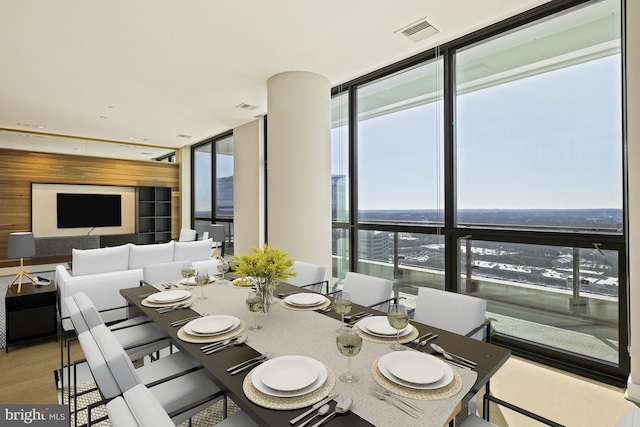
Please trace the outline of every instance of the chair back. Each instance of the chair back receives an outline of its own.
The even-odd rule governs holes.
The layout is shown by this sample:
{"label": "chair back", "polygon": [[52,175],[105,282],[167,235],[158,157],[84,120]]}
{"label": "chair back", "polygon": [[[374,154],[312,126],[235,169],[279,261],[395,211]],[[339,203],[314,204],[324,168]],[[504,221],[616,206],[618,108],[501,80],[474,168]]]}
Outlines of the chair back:
{"label": "chair back", "polygon": [[85,331],[78,335],[78,339],[96,384],[103,398],[110,399],[121,394],[120,388],[113,374],[108,366],[104,357],[101,351],[93,337],[90,331]]}
{"label": "chair back", "polygon": [[[322,284],[325,274],[326,267],[300,261],[294,261],[293,267],[293,271],[297,273],[297,275],[287,279],[287,283],[297,286],[305,287],[316,292],[322,292]],[[306,286],[311,284],[315,284],[312,286]]]}
{"label": "chair back", "polygon": [[173,262],[145,265],[143,268],[143,279],[146,283],[153,284],[176,281],[182,279],[181,270],[182,270],[182,266],[189,263],[188,261],[175,261]]}
{"label": "chair back", "polygon": [[77,335],[90,330],[85,321],[79,308],[73,296],[69,296],[64,299],[65,305],[70,318]]}
{"label": "chair back", "polygon": [[[466,335],[485,322],[486,306],[486,301],[480,298],[426,287],[422,287],[418,291],[414,316],[414,320],[432,326],[462,335]],[[484,331],[481,330],[473,334],[472,338],[482,340]]]}
{"label": "chair back", "polygon": [[182,228],[180,232],[179,239],[180,242],[193,241],[195,241],[197,237],[197,231],[193,229]]}
{"label": "chair back", "polygon": [[640,408],[636,407],[630,407],[616,424],[615,427],[640,427]]}
{"label": "chair back", "polygon": [[374,308],[388,313],[390,305],[389,299],[393,298],[393,282],[390,280],[353,272],[347,272],[343,284],[343,291],[349,293],[351,299],[354,303]]}
{"label": "chair back", "polygon": [[148,388],[144,384],[140,384],[125,392],[122,396],[113,400],[106,405],[108,417],[113,427],[147,426],[162,427],[175,427],[175,425],[167,413],[158,400]]}
{"label": "chair back", "polygon": [[83,292],[79,292],[75,294],[74,293],[73,297],[77,305],[88,328],[91,329],[98,325],[104,324],[104,321],[99,312],[97,308],[88,296]]}
{"label": "chair back", "polygon": [[124,349],[114,336],[112,332],[104,325],[99,325],[89,330],[92,335],[121,391],[125,392],[140,383],[141,381],[132,362]]}

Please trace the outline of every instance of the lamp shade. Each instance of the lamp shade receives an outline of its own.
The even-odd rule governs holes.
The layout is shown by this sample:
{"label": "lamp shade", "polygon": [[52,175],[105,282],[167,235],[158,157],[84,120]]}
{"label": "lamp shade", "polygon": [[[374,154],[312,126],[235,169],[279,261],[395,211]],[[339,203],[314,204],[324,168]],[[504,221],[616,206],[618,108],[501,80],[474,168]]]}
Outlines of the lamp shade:
{"label": "lamp shade", "polygon": [[209,236],[212,240],[214,242],[225,242],[226,240],[225,225],[211,224],[209,230]]}
{"label": "lamp shade", "polygon": [[35,240],[32,232],[17,232],[9,234],[7,258],[24,258],[31,257],[36,255]]}

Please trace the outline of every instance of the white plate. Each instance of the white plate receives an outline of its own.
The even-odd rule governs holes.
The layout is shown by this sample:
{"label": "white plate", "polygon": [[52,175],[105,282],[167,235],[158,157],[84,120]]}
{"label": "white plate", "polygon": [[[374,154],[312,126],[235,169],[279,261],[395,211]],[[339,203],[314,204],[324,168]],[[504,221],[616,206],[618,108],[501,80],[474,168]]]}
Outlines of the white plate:
{"label": "white plate", "polygon": [[[397,330],[390,326],[386,316],[372,316],[360,320],[357,324],[364,332],[383,337],[392,337],[396,335]],[[399,335],[402,336],[409,334],[413,328],[409,324],[407,327],[401,330]]]}
{"label": "white plate", "polygon": [[248,288],[252,287],[254,283],[254,279],[249,277],[245,277],[243,278],[238,278],[234,279],[231,283],[232,283],[234,287]]}
{"label": "white plate", "polygon": [[454,376],[453,371],[449,365],[443,361],[433,356],[424,353],[416,352],[410,352],[420,355],[423,359],[422,363],[439,366],[443,371],[443,375],[441,379],[435,382],[428,384],[418,384],[411,382],[405,381],[397,377],[390,372],[387,366],[388,361],[398,357],[402,358],[406,352],[391,352],[381,357],[378,363],[378,367],[381,373],[388,379],[393,382],[410,388],[423,390],[440,388],[446,386],[453,380]]}
{"label": "white plate", "polygon": [[315,382],[319,375],[318,368],[307,359],[298,359],[280,360],[276,359],[276,362],[272,363],[271,368],[261,373],[260,380],[268,387],[277,391],[291,392],[303,389]]}
{"label": "white plate", "polygon": [[212,315],[193,320],[185,325],[184,326],[184,331],[189,334],[203,336],[210,336],[222,334],[236,328],[240,323],[240,319],[234,316],[224,315]]}
{"label": "white plate", "polygon": [[[321,387],[326,382],[328,374],[325,366],[320,362],[312,358],[301,356],[281,356],[265,362],[257,367],[252,374],[252,384],[260,391],[271,396],[282,397],[295,397],[310,393]],[[284,391],[276,390],[267,386],[262,380],[262,376],[268,371],[272,375],[271,371],[275,369],[277,374],[288,380],[296,381],[292,374],[288,370],[288,366],[292,365],[294,361],[300,360],[304,361],[315,369],[317,378],[310,384],[305,387],[291,391]]]}
{"label": "white plate", "polygon": [[192,294],[189,290],[171,290],[169,291],[159,292],[148,296],[147,300],[154,303],[168,303],[177,302],[189,298]]}
{"label": "white plate", "polygon": [[405,353],[385,360],[385,365],[389,372],[397,378],[407,382],[419,385],[425,385],[434,383],[444,377],[444,370],[442,366],[434,362],[432,357],[425,357],[425,353],[411,352],[403,352]]}
{"label": "white plate", "polygon": [[[180,283],[184,285],[191,286],[196,286],[195,277],[192,277],[188,278],[184,278],[180,280]],[[211,283],[217,279],[217,278],[213,276],[209,276],[209,279],[207,283]]]}
{"label": "white plate", "polygon": [[326,297],[320,294],[312,293],[298,293],[287,296],[284,301],[289,304],[294,306],[309,307],[319,305],[326,301]]}

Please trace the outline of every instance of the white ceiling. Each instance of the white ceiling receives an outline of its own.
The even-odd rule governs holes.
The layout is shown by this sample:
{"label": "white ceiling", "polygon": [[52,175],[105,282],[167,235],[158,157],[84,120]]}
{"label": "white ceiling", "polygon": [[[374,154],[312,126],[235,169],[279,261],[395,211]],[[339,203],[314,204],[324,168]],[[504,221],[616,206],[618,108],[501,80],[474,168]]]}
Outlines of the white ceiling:
{"label": "white ceiling", "polygon": [[[190,145],[248,122],[267,112],[266,80],[277,73],[304,70],[322,74],[336,85],[546,2],[546,0],[327,0],[320,2],[301,0],[173,0],[123,0],[101,1],[71,0],[0,0],[0,147],[63,153],[139,159],[150,159],[186,145]],[[416,43],[396,32],[425,17],[442,32]],[[253,111],[236,108],[241,102],[257,106]]]}

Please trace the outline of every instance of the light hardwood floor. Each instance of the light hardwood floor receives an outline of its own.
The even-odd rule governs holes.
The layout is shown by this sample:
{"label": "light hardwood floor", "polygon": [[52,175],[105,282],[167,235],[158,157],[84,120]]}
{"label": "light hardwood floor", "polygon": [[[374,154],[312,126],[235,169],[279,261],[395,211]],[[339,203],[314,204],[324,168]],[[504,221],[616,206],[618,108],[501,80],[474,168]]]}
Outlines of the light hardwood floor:
{"label": "light hardwood floor", "polygon": [[[568,427],[613,427],[620,417],[634,403],[624,400],[624,389],[603,384],[515,357],[512,357],[494,377],[492,381],[492,393],[500,398],[549,418]],[[45,339],[12,347],[7,355],[2,349],[0,355],[0,402],[4,404],[57,404],[57,396],[53,373],[60,365],[60,344],[52,339]],[[499,427],[528,427],[541,425],[509,411],[492,409],[491,421]],[[72,346],[72,360],[77,360],[83,357],[80,347],[76,341]]]}

